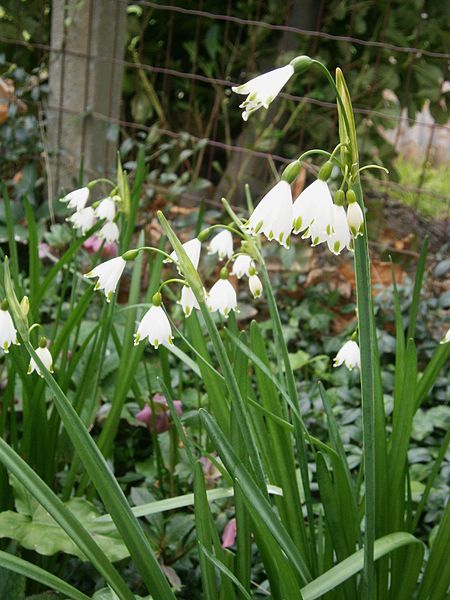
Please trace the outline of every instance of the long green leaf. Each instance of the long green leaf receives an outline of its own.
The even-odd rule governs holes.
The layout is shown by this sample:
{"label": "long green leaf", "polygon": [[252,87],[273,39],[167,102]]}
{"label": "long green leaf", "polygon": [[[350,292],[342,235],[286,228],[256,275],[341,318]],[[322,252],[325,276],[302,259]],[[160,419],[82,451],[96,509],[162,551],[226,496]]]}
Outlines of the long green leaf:
{"label": "long green leaf", "polygon": [[237,587],[239,591],[246,600],[251,600],[251,596],[244,587],[236,576],[221,562],[206,549],[205,546],[200,543],[200,552],[204,554],[209,561],[223,574]]}
{"label": "long green leaf", "polygon": [[[0,567],[10,570],[23,576],[32,579],[45,586],[55,590],[67,597],[73,600],[89,600],[89,597],[58,577],[39,567],[30,562],[6,552],[0,551]],[[129,597],[134,598],[131,594]]]}
{"label": "long green leaf", "polygon": [[[360,550],[355,553],[308,584],[301,589],[304,600],[316,600],[334,589],[348,579],[362,570],[364,563],[364,550]],[[375,541],[374,548],[374,560],[377,560],[383,556],[399,548],[408,544],[422,544],[419,540],[410,534],[405,532],[396,532],[383,537]]]}
{"label": "long green leaf", "polygon": [[272,534],[292,563],[302,580],[308,581],[312,578],[304,560],[285,528],[279,520],[272,507],[242,463],[238,460],[237,456],[211,416],[202,408],[200,412],[202,421],[215,447],[225,466],[234,479],[237,480],[243,492],[243,497],[250,512],[256,511],[264,521],[268,531]]}
{"label": "long green leaf", "polygon": [[118,594],[121,599],[132,600],[133,596],[125,583],[114,567],[97,544],[79,521],[48,486],[43,482],[29,465],[17,454],[12,450],[4,440],[0,437],[0,459],[5,466],[36,499],[58,523],[86,556],[95,568],[99,571]]}

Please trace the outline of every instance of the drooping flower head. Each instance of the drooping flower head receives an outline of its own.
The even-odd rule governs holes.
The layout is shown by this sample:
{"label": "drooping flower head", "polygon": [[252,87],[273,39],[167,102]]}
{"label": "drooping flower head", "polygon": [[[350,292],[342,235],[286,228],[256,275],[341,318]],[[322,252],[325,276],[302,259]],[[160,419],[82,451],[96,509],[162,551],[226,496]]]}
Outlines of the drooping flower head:
{"label": "drooping flower head", "polygon": [[206,298],[206,303],[210,312],[219,312],[226,318],[227,318],[231,310],[237,311],[237,296],[234,288],[228,279],[228,273],[225,267],[221,271],[220,279],[213,285]]}
{"label": "drooping flower head", "polygon": [[349,228],[352,234],[355,238],[363,234],[364,228],[364,216],[361,208],[357,201],[356,196],[353,190],[348,190],[346,196],[348,206],[347,211],[347,220]]}
{"label": "drooping flower head", "polygon": [[95,211],[97,218],[101,219],[105,219],[110,222],[114,220],[116,213],[116,205],[114,201],[110,196],[101,200]]}
{"label": "drooping flower head", "polygon": [[12,344],[19,345],[17,334],[12,318],[8,310],[8,303],[5,299],[0,306],[0,347],[5,353],[9,353],[9,346]]}
{"label": "drooping flower head", "polygon": [[261,297],[263,289],[262,283],[259,277],[254,273],[255,274],[250,275],[249,280],[249,288],[252,294],[255,299]]}
{"label": "drooping flower head", "polygon": [[287,65],[270,71],[254,78],[242,85],[232,87],[232,91],[238,94],[247,95],[247,97],[240,106],[243,110],[242,117],[245,122],[251,114],[263,106],[266,110],[294,73],[303,73],[313,62],[311,58],[303,55],[295,58]]}
{"label": "drooping flower head", "polygon": [[[53,361],[52,356],[47,346],[47,340],[43,337],[40,341],[39,346],[35,350],[35,351],[39,358],[50,373],[53,373]],[[44,377],[39,367],[33,358],[31,358],[28,370],[28,374],[32,374],[35,370],[39,376]]]}
{"label": "drooping flower head", "polygon": [[86,207],[78,210],[70,216],[67,220],[71,222],[74,229],[80,230],[82,234],[89,230],[94,224],[96,220],[94,209],[91,207]]}
{"label": "drooping flower head", "polygon": [[[197,238],[193,238],[195,239],[190,240],[182,245],[188,257],[191,261],[195,269],[199,268],[198,267],[200,257],[201,245],[201,241]],[[178,264],[178,259],[175,249],[170,255],[170,257],[174,262]],[[170,262],[167,258],[164,262]]]}
{"label": "drooping flower head", "polygon": [[116,290],[118,282],[122,274],[126,264],[126,261],[120,256],[119,256],[102,263],[86,274],[85,277],[91,278],[98,277],[98,281],[95,285],[95,290],[104,290],[105,296],[108,302],[110,302],[113,294]]}
{"label": "drooping flower head", "polygon": [[261,107],[268,108],[271,103],[276,97],[294,73],[294,67],[290,64],[283,67],[275,69],[252,79],[243,85],[232,87],[232,91],[238,94],[248,95],[239,107],[244,109],[242,115],[243,120],[247,121],[249,116]]}
{"label": "drooping flower head", "polygon": [[332,208],[333,212],[332,224],[333,232],[326,239],[329,250],[333,253],[337,255],[346,247],[351,250],[351,238],[345,210],[342,205],[334,204]]}
{"label": "drooping flower head", "polygon": [[181,296],[180,300],[178,302],[181,306],[186,317],[190,316],[194,308],[200,311],[200,307],[196,298],[191,288],[186,285],[182,287]]}
{"label": "drooping flower head", "polygon": [[208,254],[218,254],[220,260],[223,260],[225,258],[230,258],[233,254],[233,240],[231,232],[227,230],[223,230],[212,238],[209,244],[208,249]]}
{"label": "drooping flower head", "polygon": [[233,264],[233,268],[232,269],[231,274],[236,276],[240,280],[244,275],[248,277],[250,276],[249,270],[254,264],[251,256],[244,254],[240,254],[235,260]]}
{"label": "drooping flower head", "polygon": [[67,203],[67,207],[70,209],[80,210],[84,208],[89,197],[89,188],[83,187],[72,191],[64,197],[59,201]]}
{"label": "drooping flower head", "polygon": [[287,248],[289,245],[290,234],[292,229],[293,215],[293,210],[291,189],[287,181],[281,180],[263,197],[255,209],[244,227],[251,235],[256,235],[261,232],[270,240],[274,239]]}
{"label": "drooping flower head", "polygon": [[141,340],[147,338],[156,350],[161,345],[173,345],[173,338],[170,323],[166,314],[161,305],[161,295],[159,292],[153,296],[151,308],[146,312],[139,325],[134,337],[134,345],[138,345]]}
{"label": "drooping flower head", "polygon": [[339,351],[334,359],[333,366],[336,367],[341,366],[343,363],[350,371],[355,367],[360,367],[360,350],[358,345],[354,340],[349,340],[343,345]]}
{"label": "drooping flower head", "polygon": [[329,177],[331,173],[331,163],[325,163],[319,173],[319,178],[303,190],[294,202],[293,207],[293,232],[296,233],[304,232],[302,238],[304,239],[311,238],[311,242],[313,246],[323,242],[333,233],[333,202],[331,194],[326,181]]}
{"label": "drooping flower head", "polygon": [[105,240],[108,244],[112,244],[118,241],[120,233],[117,224],[113,222],[107,221],[100,230],[98,234],[100,238]]}

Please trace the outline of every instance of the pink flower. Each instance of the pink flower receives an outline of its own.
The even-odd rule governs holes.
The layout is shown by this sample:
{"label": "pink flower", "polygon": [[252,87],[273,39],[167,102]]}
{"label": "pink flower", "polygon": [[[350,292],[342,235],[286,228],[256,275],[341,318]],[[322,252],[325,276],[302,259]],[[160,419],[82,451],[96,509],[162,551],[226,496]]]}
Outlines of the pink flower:
{"label": "pink flower", "polygon": [[50,252],[51,248],[50,245],[44,242],[40,242],[38,246],[38,256],[41,260],[47,257],[47,256]]}
{"label": "pink flower", "polygon": [[[166,398],[160,394],[154,394],[153,401],[155,408],[155,416],[157,433],[161,433],[167,431],[170,427],[171,424],[170,419],[170,414]],[[150,405],[146,405],[143,409],[136,414],[136,418],[140,421],[147,424],[150,431],[153,431],[152,409],[151,409]],[[177,413],[181,418],[182,412],[182,403],[178,400],[174,400],[174,406]]]}
{"label": "pink flower", "polygon": [[228,548],[234,545],[237,532],[236,519],[234,518],[227,522],[222,535],[222,548]]}
{"label": "pink flower", "polygon": [[[91,236],[83,243],[83,247],[88,253],[92,254],[97,253],[102,245],[103,241],[100,237],[96,236]],[[103,247],[101,256],[104,258],[114,257],[117,256],[118,251],[118,247],[116,243],[110,243],[106,242]]]}

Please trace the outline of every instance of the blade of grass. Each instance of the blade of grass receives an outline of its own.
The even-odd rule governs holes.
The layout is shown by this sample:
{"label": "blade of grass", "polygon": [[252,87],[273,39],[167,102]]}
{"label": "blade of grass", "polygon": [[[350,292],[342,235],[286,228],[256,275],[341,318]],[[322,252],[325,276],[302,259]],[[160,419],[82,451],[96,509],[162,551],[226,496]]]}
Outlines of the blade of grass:
{"label": "blade of grass", "polygon": [[406,339],[414,338],[420,299],[420,293],[422,287],[429,242],[428,236],[425,236],[418,261],[416,271],[412,301],[410,309],[408,329]]}
{"label": "blade of grass", "polygon": [[245,600],[251,600],[252,598],[245,588],[236,576],[221,562],[206,549],[204,545],[199,542],[200,551],[201,555],[203,553],[211,564],[215,567],[233,583],[241,594],[241,597],[245,598]]}
{"label": "blade of grass", "polygon": [[55,590],[67,597],[73,600],[89,600],[88,596],[56,576],[30,562],[6,552],[0,551],[0,565],[1,567],[12,571],[25,577],[36,581],[42,585]]}

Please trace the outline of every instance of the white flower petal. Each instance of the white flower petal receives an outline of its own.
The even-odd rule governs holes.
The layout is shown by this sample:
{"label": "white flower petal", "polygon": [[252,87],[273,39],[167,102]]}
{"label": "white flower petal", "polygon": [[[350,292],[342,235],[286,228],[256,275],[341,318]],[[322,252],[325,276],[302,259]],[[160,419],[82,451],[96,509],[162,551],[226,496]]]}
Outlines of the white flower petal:
{"label": "white flower petal", "polygon": [[170,323],[164,309],[160,306],[152,305],[150,309],[146,312],[139,325],[135,337],[134,345],[137,345],[142,340],[146,338],[156,349],[161,345],[173,345],[173,338]]}
{"label": "white flower petal", "polygon": [[0,309],[0,346],[5,353],[9,353],[9,346],[12,344],[20,345],[17,338],[17,333],[11,316],[8,310]]}
{"label": "white flower petal", "polygon": [[126,264],[126,261],[120,256],[119,256],[102,263],[84,276],[89,278],[98,277],[98,280],[95,286],[95,289],[105,290],[104,291],[108,303],[110,301],[113,293],[115,293],[118,282],[122,274]]}
{"label": "white flower petal", "polygon": [[251,275],[249,278],[249,288],[254,298],[258,298],[261,297],[263,289],[262,283],[260,279],[257,275]]}
{"label": "white flower petal", "polygon": [[[198,267],[200,256],[201,247],[201,243],[199,239],[195,238],[190,240],[182,245],[184,249],[196,270]],[[178,263],[178,258],[175,250],[170,254],[170,258],[175,262]],[[165,262],[169,262],[167,258]]]}
{"label": "white flower petal", "polygon": [[357,202],[353,202],[347,206],[347,219],[348,225],[353,237],[356,237],[363,234],[364,224],[364,216],[362,210],[360,206]]}
{"label": "white flower petal", "polygon": [[331,235],[327,237],[327,244],[330,251],[337,255],[346,247],[350,250],[351,241],[351,237],[345,210],[343,206],[333,205],[333,231]]}
{"label": "white flower petal", "polygon": [[360,367],[360,350],[358,345],[354,340],[349,340],[343,345],[337,354],[334,360],[333,365],[335,367],[341,366],[343,363],[350,371],[355,367]]}
{"label": "white flower petal", "polygon": [[252,258],[248,255],[243,254],[236,257],[234,262],[231,274],[236,276],[240,280],[245,274],[248,278],[250,275],[249,271],[252,266],[255,267]]}
{"label": "white flower petal", "polygon": [[226,318],[227,318],[231,310],[237,311],[237,300],[236,291],[228,279],[219,279],[212,287],[206,299],[207,306],[212,313],[218,311]]}
{"label": "white flower petal", "polygon": [[209,244],[208,249],[208,254],[218,254],[220,260],[223,260],[225,258],[230,258],[233,254],[233,240],[231,232],[227,230],[223,230],[212,238]]}
{"label": "white flower petal", "polygon": [[333,203],[330,191],[326,182],[319,179],[317,179],[302,192],[294,202],[293,207],[293,229],[294,233],[305,232],[302,237],[305,238],[311,237],[312,245],[325,241],[328,235],[332,234]]}
{"label": "white flower petal", "polygon": [[90,191],[87,187],[83,187],[78,189],[74,190],[65,196],[65,197],[59,200],[62,202],[67,202],[67,207],[71,209],[80,210],[84,208],[88,199]]}
{"label": "white flower petal", "polygon": [[200,310],[200,307],[191,288],[187,286],[183,286],[181,293],[181,297],[178,302],[182,307],[184,313],[187,318],[192,312],[193,308]]}
{"label": "white flower petal", "polygon": [[100,238],[104,240],[109,243],[114,243],[118,241],[120,233],[117,225],[113,222],[106,222],[100,230],[98,234]]}
{"label": "white flower petal", "polygon": [[440,344],[443,344],[450,343],[450,327],[448,330],[441,341]]}
{"label": "white flower petal", "polygon": [[76,212],[67,219],[73,224],[73,228],[81,231],[81,233],[84,233],[90,229],[94,224],[96,220],[95,212],[91,207],[87,207],[76,211]]}
{"label": "white flower petal", "polygon": [[[53,373],[53,361],[51,353],[47,347],[43,348],[39,347],[34,350],[42,362],[49,372]],[[36,363],[33,358],[31,358],[28,370],[28,375],[35,371],[42,377],[44,376]]]}
{"label": "white flower petal", "polygon": [[251,234],[256,235],[260,232],[264,233],[269,240],[275,239],[283,246],[288,247],[290,235],[292,229],[293,215],[292,197],[290,185],[286,181],[281,180],[264,196],[253,212],[245,228]]}
{"label": "white flower petal", "polygon": [[288,81],[294,72],[293,66],[289,64],[283,67],[275,69],[252,79],[243,85],[232,87],[232,91],[238,94],[243,94],[248,96],[244,102],[239,107],[244,109],[242,117],[245,122],[250,115],[261,107],[268,108],[271,103],[276,97],[284,86]]}
{"label": "white flower petal", "polygon": [[98,206],[95,211],[97,218],[101,219],[105,219],[110,222],[114,220],[116,213],[116,205],[114,201],[111,197],[108,197],[102,200],[101,200]]}

